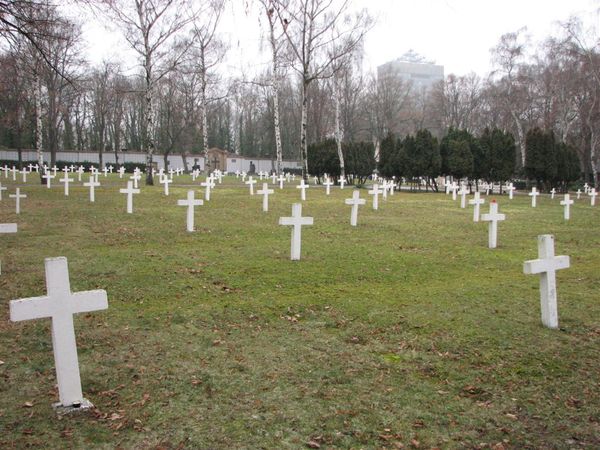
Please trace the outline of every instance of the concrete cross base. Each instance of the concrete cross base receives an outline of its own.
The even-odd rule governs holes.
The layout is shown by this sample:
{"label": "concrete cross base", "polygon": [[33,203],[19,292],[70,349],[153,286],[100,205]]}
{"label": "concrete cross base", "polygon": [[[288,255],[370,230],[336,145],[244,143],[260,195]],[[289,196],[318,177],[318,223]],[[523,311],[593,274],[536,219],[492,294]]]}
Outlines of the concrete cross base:
{"label": "concrete cross base", "polygon": [[83,398],[81,404],[75,404],[67,406],[64,406],[59,402],[53,404],[52,407],[54,409],[58,416],[62,416],[76,414],[84,413],[89,411],[95,408],[93,404],[87,399]]}

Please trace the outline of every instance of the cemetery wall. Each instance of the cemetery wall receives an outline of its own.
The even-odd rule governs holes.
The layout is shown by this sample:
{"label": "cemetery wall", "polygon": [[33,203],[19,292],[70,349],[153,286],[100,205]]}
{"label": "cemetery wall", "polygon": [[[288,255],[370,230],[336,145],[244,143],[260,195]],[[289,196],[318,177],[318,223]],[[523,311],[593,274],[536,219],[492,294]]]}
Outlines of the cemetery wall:
{"label": "cemetery wall", "polygon": [[[275,167],[275,161],[270,159],[263,159],[240,156],[231,156],[227,158],[227,171],[233,174],[236,170],[250,172],[251,162],[255,167],[256,172],[263,171],[271,172]],[[85,162],[98,164],[99,160],[98,153],[91,151],[75,152],[77,151],[57,151],[55,160],[76,163],[83,163]],[[136,163],[143,164],[146,160],[146,155],[142,152],[121,152],[118,154],[120,163]],[[0,160],[5,161],[18,161],[18,154],[16,150],[0,150]],[[204,158],[200,155],[194,154],[187,157],[189,168],[195,165],[199,165],[201,170],[204,170]],[[184,167],[181,154],[170,154],[168,157],[169,166],[173,168]],[[23,161],[37,161],[36,153],[34,150],[23,150],[22,155]],[[284,169],[301,169],[300,161],[284,160],[282,163]],[[114,153],[108,152],[103,154],[103,159],[105,164],[116,164]],[[164,157],[160,154],[154,154],[154,160],[160,168],[164,168]],[[44,152],[44,161],[50,161],[50,152]]]}

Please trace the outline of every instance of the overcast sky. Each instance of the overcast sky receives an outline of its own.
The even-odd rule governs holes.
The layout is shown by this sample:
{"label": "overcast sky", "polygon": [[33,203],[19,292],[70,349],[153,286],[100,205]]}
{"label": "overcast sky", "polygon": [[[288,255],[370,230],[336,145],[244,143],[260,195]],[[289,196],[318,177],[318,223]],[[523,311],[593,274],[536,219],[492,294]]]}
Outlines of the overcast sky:
{"label": "overcast sky", "polygon": [[[565,21],[572,15],[577,15],[589,23],[597,26],[599,22],[597,10],[600,6],[599,0],[354,0],[355,6],[367,8],[377,23],[367,36],[365,46],[365,67],[374,69],[378,65],[397,58],[410,49],[445,67],[445,74],[454,73],[461,76],[472,71],[483,76],[490,71],[490,49],[496,45],[501,35],[526,26],[533,45],[547,37],[557,33],[559,21]],[[231,74],[242,71],[248,75],[260,71],[268,65],[268,53],[260,56],[261,34],[257,16],[247,12],[243,6],[245,0],[233,0],[227,8],[221,31],[231,45],[226,71]],[[132,69],[136,62],[126,56],[127,52],[118,33],[107,33],[99,22],[87,22],[84,31],[90,60],[95,63],[117,57],[125,60],[124,69]]]}

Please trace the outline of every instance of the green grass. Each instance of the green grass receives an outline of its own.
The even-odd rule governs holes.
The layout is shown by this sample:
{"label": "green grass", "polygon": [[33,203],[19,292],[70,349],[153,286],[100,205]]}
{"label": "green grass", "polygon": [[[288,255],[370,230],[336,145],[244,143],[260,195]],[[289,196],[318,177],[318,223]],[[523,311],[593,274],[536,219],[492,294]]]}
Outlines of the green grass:
{"label": "green grass", "polygon": [[[278,217],[291,214],[291,204],[300,200],[299,190],[288,187],[270,197],[270,212],[261,212],[261,196],[250,197],[239,179],[228,178],[196,212],[196,233],[185,233],[185,208],[176,206],[176,199],[184,199],[190,177],[179,177],[166,198],[160,186],[144,188],[134,200],[134,215],[125,214],[125,196],[117,192],[125,184],[115,176],[106,181],[101,175],[95,204],[89,204],[87,188],[72,185],[70,198],[64,198],[61,187],[46,189],[29,180],[19,218],[14,213],[14,201],[5,197],[0,204],[0,222],[18,222],[19,233],[1,235],[0,303],[6,314],[0,328],[0,447],[90,448],[301,448],[317,444],[324,448],[600,448],[600,273],[598,263],[600,209],[581,199],[572,207],[571,220],[565,223],[558,199],[541,198],[533,210],[527,196],[499,197],[500,210],[508,219],[499,225],[499,248],[487,249],[487,224],[472,222],[472,213],[444,194],[401,193],[380,202],[380,211],[361,206],[358,227],[349,227],[350,208],[343,203],[352,190],[334,188],[330,196],[311,185],[302,215],[314,216],[314,226],[303,228],[302,261],[289,261],[290,228],[278,226]],[[9,323],[8,301],[45,294],[44,257],[67,256],[72,290],[106,289],[110,309],[75,317],[83,392],[98,407],[92,414],[57,418],[50,405],[57,400],[49,320]],[[522,261],[536,258],[538,234],[555,234],[558,253],[571,256],[571,268],[557,273],[560,331],[541,327],[537,276],[523,276]]]}

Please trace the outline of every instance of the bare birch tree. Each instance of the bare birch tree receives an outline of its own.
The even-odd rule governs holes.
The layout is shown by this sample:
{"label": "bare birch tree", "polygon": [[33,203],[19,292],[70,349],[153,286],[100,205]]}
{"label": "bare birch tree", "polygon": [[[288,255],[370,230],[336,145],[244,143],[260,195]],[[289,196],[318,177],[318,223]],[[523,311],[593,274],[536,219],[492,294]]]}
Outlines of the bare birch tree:
{"label": "bare birch tree", "polygon": [[120,25],[125,38],[129,45],[139,56],[144,75],[144,120],[142,128],[142,139],[146,157],[146,184],[153,185],[153,177],[152,170],[155,147],[154,140],[155,117],[154,104],[154,92],[157,82],[179,65],[188,49],[189,44],[183,45],[178,40],[180,34],[195,18],[196,13],[187,0],[99,0],[95,5],[105,14],[112,18]]}
{"label": "bare birch tree", "polygon": [[[275,0],[275,4],[279,19],[295,60],[294,68],[300,76],[301,82],[301,113],[300,154],[302,165],[302,175],[304,179],[308,179],[307,143],[308,101],[308,93],[310,84],[315,80],[330,77],[332,72],[331,68],[337,61],[353,51],[362,40],[368,28],[371,19],[364,10],[352,16],[349,12],[350,0]],[[332,54],[327,53],[332,45],[331,31],[335,26],[339,26],[337,51]]]}

